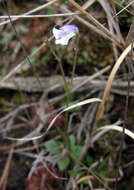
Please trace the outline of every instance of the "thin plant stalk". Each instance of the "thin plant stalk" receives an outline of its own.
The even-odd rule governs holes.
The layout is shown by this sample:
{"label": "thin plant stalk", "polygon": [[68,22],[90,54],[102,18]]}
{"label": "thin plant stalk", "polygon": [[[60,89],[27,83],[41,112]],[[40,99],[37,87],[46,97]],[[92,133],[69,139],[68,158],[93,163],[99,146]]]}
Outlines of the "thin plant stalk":
{"label": "thin plant stalk", "polygon": [[74,59],[73,66],[72,74],[71,81],[71,87],[72,89],[72,85],[75,72],[77,61],[78,54],[79,40],[79,33],[77,33],[76,36],[76,46]]}
{"label": "thin plant stalk", "polygon": [[[67,81],[65,75],[65,74],[62,63],[61,58],[57,56],[57,55],[53,49],[50,43],[49,42],[49,46],[51,51],[55,57],[59,64],[60,68],[64,83],[65,90],[67,95],[66,102],[67,108],[69,106],[70,100],[70,92]],[[68,122],[68,112],[66,112],[65,115],[65,125],[67,130],[67,128],[68,124],[67,126]]]}
{"label": "thin plant stalk", "polygon": [[60,68],[64,83],[65,90],[67,94],[67,106],[69,105],[70,97],[69,99],[70,95],[70,92],[67,81],[65,75],[65,74],[62,63],[61,58],[58,57],[52,47],[50,43],[48,42],[50,49],[52,53],[55,57],[59,64]]}
{"label": "thin plant stalk", "polygon": [[[68,108],[70,101],[70,92],[67,81],[65,76],[65,72],[64,71],[62,62],[60,56],[57,55],[53,49],[50,43],[49,42],[49,46],[52,53],[55,57],[57,61],[59,64],[60,68],[64,83],[65,90],[67,94],[66,103]],[[68,135],[66,133],[67,130],[66,129],[65,131],[60,129],[61,128],[57,128],[59,133],[61,136],[65,145],[69,151],[68,139]],[[65,128],[67,129],[68,117],[68,112],[66,112],[65,115]]]}

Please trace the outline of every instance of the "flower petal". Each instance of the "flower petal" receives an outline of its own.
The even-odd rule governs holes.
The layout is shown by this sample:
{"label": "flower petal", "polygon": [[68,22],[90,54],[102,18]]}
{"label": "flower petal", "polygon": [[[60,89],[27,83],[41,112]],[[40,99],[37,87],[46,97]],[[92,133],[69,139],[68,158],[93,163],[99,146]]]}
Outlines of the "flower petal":
{"label": "flower petal", "polygon": [[73,25],[65,25],[60,28],[60,29],[69,33],[71,32],[75,33],[78,32],[78,27],[77,26],[72,24]]}
{"label": "flower petal", "polygon": [[53,32],[54,35],[56,39],[57,39],[61,38],[63,31],[61,31],[61,30],[54,27],[52,32]]}
{"label": "flower petal", "polygon": [[59,39],[56,39],[56,44],[67,45],[68,45],[70,39],[74,36],[76,35],[73,33],[69,33],[71,34],[67,34],[66,37],[63,37]]}
{"label": "flower petal", "polygon": [[63,26],[58,29],[55,27],[53,29],[53,33],[56,39],[55,43],[58,44],[64,45],[68,45],[69,40],[74,36],[75,36],[78,31],[78,27],[74,25],[65,25]]}

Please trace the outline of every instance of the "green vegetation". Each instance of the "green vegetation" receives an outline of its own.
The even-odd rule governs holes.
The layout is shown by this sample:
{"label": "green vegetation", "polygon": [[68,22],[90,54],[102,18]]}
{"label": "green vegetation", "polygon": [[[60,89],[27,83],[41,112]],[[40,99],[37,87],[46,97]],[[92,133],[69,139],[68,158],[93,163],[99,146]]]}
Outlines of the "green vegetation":
{"label": "green vegetation", "polygon": [[[116,0],[103,0],[99,1],[77,0],[56,1],[52,0],[26,1],[11,0],[13,1],[0,1],[0,49],[0,117],[0,151],[2,150],[0,173],[0,189],[33,190],[37,190],[42,189],[46,190],[69,189],[79,190],[98,189],[115,190],[126,189],[133,190],[133,177],[134,173],[133,158],[133,147],[134,137],[133,128],[134,114],[133,110],[134,104],[133,67],[132,46],[128,44],[134,41],[133,22],[133,11],[134,5],[130,1]],[[21,15],[21,13],[31,17],[16,18],[12,18],[13,15]],[[66,15],[71,12],[79,14],[74,16]],[[67,14],[63,16],[55,16],[51,14]],[[73,24],[66,30],[65,25]],[[69,105],[74,105],[73,109],[68,109]],[[54,33],[53,27],[57,30],[57,34]],[[129,33],[130,40],[126,39]],[[52,17],[46,17],[49,13]],[[46,15],[42,18],[40,15]],[[81,102],[87,102],[81,105]],[[8,13],[11,17],[9,20]]]}

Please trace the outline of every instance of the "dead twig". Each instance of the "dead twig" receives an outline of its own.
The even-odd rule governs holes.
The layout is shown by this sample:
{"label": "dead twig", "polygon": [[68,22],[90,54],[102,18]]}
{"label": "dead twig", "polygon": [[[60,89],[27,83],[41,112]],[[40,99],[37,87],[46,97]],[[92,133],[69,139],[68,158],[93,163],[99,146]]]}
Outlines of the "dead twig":
{"label": "dead twig", "polygon": [[3,189],[1,190],[6,190],[8,176],[11,162],[13,154],[14,146],[14,145],[13,143],[10,147],[10,150],[8,158],[3,171],[3,175],[1,176],[0,183],[0,187]]}

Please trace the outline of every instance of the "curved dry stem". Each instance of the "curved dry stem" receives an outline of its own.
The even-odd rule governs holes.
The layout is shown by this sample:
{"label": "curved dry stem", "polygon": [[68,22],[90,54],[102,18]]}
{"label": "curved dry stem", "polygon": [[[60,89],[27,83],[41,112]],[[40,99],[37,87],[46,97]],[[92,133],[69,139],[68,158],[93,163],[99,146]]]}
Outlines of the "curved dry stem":
{"label": "curved dry stem", "polygon": [[[102,127],[101,127],[97,130],[107,130],[108,128],[108,132],[110,130],[115,130],[121,132],[123,132],[123,127],[115,125],[110,125]],[[125,128],[124,133],[126,135],[127,135],[133,139],[134,139],[134,133],[129,130]]]}
{"label": "curved dry stem", "polygon": [[46,131],[43,133],[41,135],[28,138],[14,138],[6,137],[6,139],[11,140],[25,141],[36,140],[41,138],[44,137],[51,128],[56,120],[61,114],[65,112],[73,109],[77,107],[82,106],[89,103],[97,102],[101,102],[101,99],[97,98],[89,98],[91,99],[87,99],[85,100],[72,105],[64,109],[54,117],[54,118],[49,125]]}
{"label": "curved dry stem", "polygon": [[44,137],[51,128],[56,120],[61,114],[65,112],[73,109],[79,106],[83,106],[83,105],[95,102],[101,102],[101,99],[97,98],[91,98],[86,100],[85,100],[72,105],[64,109],[54,117],[54,118],[49,125],[46,131],[40,135],[38,136],[27,138],[14,138],[6,137],[6,139],[11,140],[25,141],[36,140],[41,138]]}
{"label": "curved dry stem", "polygon": [[121,64],[125,58],[131,50],[131,48],[132,44],[130,44],[123,52],[121,55],[118,59],[113,68],[111,72],[106,86],[104,92],[101,104],[100,104],[96,115],[95,124],[96,125],[98,121],[101,117],[104,111],[104,105],[109,94],[112,84],[114,78],[116,73],[118,70]]}

